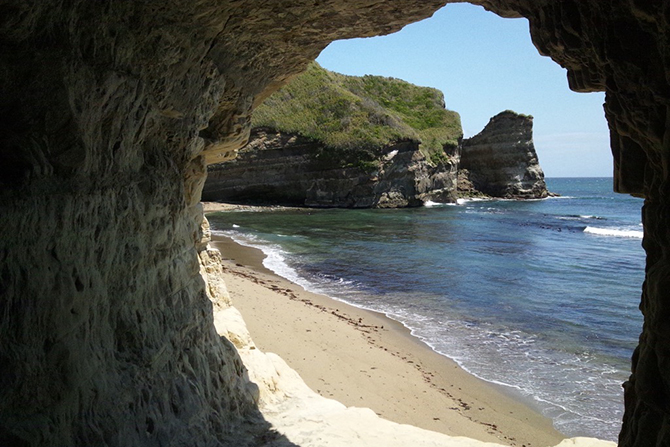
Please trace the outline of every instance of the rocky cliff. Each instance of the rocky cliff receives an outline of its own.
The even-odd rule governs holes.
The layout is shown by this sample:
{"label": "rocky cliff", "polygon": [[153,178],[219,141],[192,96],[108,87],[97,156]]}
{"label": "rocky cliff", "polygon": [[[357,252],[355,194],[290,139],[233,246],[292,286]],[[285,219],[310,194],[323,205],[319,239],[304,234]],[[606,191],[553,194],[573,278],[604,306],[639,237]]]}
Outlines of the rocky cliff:
{"label": "rocky cliff", "polygon": [[[267,430],[245,385],[244,371],[231,344],[217,335],[197,256],[202,213],[198,206],[207,163],[227,159],[248,140],[251,110],[301,70],[332,40],[389,33],[432,14],[445,0],[404,1],[346,0],[260,2],[223,0],[114,2],[37,0],[3,0],[0,11],[0,301],[0,444],[25,446],[76,445],[262,445]],[[646,318],[625,391],[626,410],[619,445],[625,447],[670,445],[670,379],[668,341],[670,334],[670,259],[669,128],[670,6],[661,0],[470,0],[506,17],[528,17],[533,42],[540,51],[567,69],[569,86],[576,91],[606,91],[606,109],[615,164],[614,189],[646,198],[643,214],[647,263],[640,309]]]}
{"label": "rocky cliff", "polygon": [[532,130],[533,120],[532,116],[521,115],[511,111],[504,111],[492,118],[482,132],[471,138],[463,140],[459,176],[459,193],[463,195],[477,195],[481,193],[494,197],[521,199],[545,198],[549,195],[544,179],[544,174],[539,164],[537,155],[534,147]]}
{"label": "rocky cliff", "polygon": [[419,149],[419,143],[415,141],[403,141],[379,148],[379,158],[367,166],[357,162],[343,167],[342,159],[324,156],[330,149],[317,141],[294,134],[288,134],[264,128],[252,130],[250,143],[240,151],[237,158],[229,162],[210,166],[208,177],[203,193],[203,200],[219,200],[249,203],[274,203],[320,207],[380,208],[418,206],[429,200],[449,202],[455,200],[456,162],[457,156],[456,152],[447,160],[432,164]]}
{"label": "rocky cliff", "polygon": [[435,89],[416,86],[398,79],[375,76],[354,77],[331,72],[314,63],[306,71],[270,97],[256,110],[250,142],[234,160],[208,166],[209,175],[203,191],[203,200],[278,203],[325,207],[394,207],[419,206],[427,200],[454,201],[459,148],[462,131],[458,114],[445,109],[443,94]]}
{"label": "rocky cliff", "polygon": [[269,98],[257,109],[249,142],[233,160],[210,165],[202,200],[326,207],[396,207],[419,206],[428,201],[455,202],[458,197],[498,197],[512,199],[530,199],[543,198],[549,195],[533,144],[531,117],[507,111],[495,116],[480,134],[461,143],[462,133],[458,114],[444,109],[443,95],[436,90],[412,85],[400,80],[375,76],[355,77],[330,72],[313,63],[308,70]]}

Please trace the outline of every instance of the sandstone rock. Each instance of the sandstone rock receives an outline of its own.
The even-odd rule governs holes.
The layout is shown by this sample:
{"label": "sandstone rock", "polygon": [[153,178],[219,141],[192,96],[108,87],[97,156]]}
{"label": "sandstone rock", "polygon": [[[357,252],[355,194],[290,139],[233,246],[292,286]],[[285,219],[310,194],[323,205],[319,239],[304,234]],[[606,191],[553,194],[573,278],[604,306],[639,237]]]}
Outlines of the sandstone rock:
{"label": "sandstone rock", "polygon": [[443,162],[436,166],[428,162],[415,141],[400,142],[382,149],[383,153],[376,168],[341,167],[336,160],[322,161],[317,155],[328,150],[322,143],[300,136],[264,129],[255,129],[250,142],[239,154],[238,158],[229,162],[210,166],[208,179],[203,192],[203,199],[239,202],[261,202],[324,207],[381,208],[415,206],[423,204],[425,200],[454,201],[457,154],[453,153],[453,163]]}
{"label": "sandstone rock", "polygon": [[333,39],[392,32],[433,12],[441,4],[436,0],[404,3],[403,8],[391,3],[326,1],[316,8],[312,2],[158,1],[107,3],[76,0],[72,2],[7,0],[0,3],[0,120],[0,441],[2,445],[30,446],[231,445],[259,445],[269,431],[248,391],[243,366],[232,344],[214,331],[212,308],[198,264],[202,214],[198,204],[206,173],[205,161],[227,157],[246,141],[249,113],[256,102],[301,70]]}
{"label": "sandstone rock", "polygon": [[[457,195],[526,199],[545,198],[548,194],[532,141],[532,118],[507,111],[494,117],[482,133],[463,142],[464,158],[461,162],[461,137],[460,117],[455,112],[446,110],[442,93],[434,89],[419,87],[398,79],[367,75],[362,77],[340,75],[311,64],[308,71],[274,94],[258,108],[249,142],[236,159],[208,166],[209,175],[203,193],[203,200],[246,203],[285,204],[301,206],[371,208],[418,206],[426,201],[453,202]],[[461,184],[457,186],[457,171]]]}
{"label": "sandstone rock", "polygon": [[547,197],[548,193],[544,179],[544,174],[539,164],[532,137],[532,117],[505,110],[492,118],[482,132],[471,138],[463,140],[463,146],[461,156],[461,172],[459,172],[459,190],[462,194],[475,195],[482,193],[489,196],[512,199],[534,199]]}
{"label": "sandstone rock", "polygon": [[205,282],[207,294],[215,307],[221,308],[225,308],[231,305],[230,297],[225,283],[222,278],[221,256],[219,251],[208,246],[206,249],[202,250],[198,253],[200,265],[200,273]]}
{"label": "sandstone rock", "polygon": [[458,170],[457,183],[457,194],[459,198],[490,198],[490,196],[477,189],[473,183],[471,179],[470,172],[466,169],[462,168]]}

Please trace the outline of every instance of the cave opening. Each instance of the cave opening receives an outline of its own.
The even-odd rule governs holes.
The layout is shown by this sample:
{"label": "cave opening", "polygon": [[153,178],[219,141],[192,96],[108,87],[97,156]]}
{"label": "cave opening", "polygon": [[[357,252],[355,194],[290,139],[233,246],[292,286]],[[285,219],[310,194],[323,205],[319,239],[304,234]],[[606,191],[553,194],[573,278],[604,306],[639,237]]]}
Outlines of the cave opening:
{"label": "cave opening", "polygon": [[[442,90],[445,94],[447,108],[460,113],[465,137],[473,136],[484,127],[487,119],[500,111],[508,109],[533,115],[535,145],[550,188],[554,179],[559,188],[568,186],[566,178],[580,177],[571,183],[584,183],[586,178],[600,178],[604,200],[618,201],[628,215],[628,221],[615,228],[618,211],[590,203],[583,213],[568,209],[544,211],[557,214],[559,219],[579,221],[577,226],[568,228],[568,232],[590,231],[589,242],[600,230],[600,239],[588,250],[576,250],[573,256],[582,260],[555,269],[591,270],[602,284],[596,291],[585,293],[578,274],[566,271],[565,282],[576,281],[564,286],[563,292],[584,300],[582,307],[574,304],[574,318],[593,325],[592,333],[579,335],[587,339],[612,338],[591,352],[585,347],[578,361],[601,362],[602,369],[613,369],[618,372],[607,377],[607,403],[597,399],[579,409],[544,408],[546,414],[559,419],[563,410],[595,420],[610,417],[606,423],[595,422],[592,427],[561,427],[570,435],[588,435],[615,440],[623,413],[623,393],[620,386],[628,377],[632,355],[643,320],[637,308],[640,286],[644,278],[644,253],[640,245],[642,234],[639,216],[642,200],[612,193],[612,159],[608,128],[603,109],[604,93],[577,93],[569,90],[564,69],[549,59],[541,56],[531,42],[526,19],[504,19],[471,4],[451,4],[437,11],[433,17],[411,25],[392,35],[332,42],[316,60],[323,68],[348,75],[362,76],[367,74],[393,77]],[[597,333],[598,319],[604,324],[625,324],[625,335]],[[587,385],[575,394],[575,400],[589,401],[598,390]],[[630,274],[623,281],[607,284],[616,269],[606,270],[605,263]],[[582,376],[585,384],[594,384],[595,370]],[[561,195],[585,193],[569,186]],[[590,256],[600,256],[602,263],[587,261]],[[622,307],[617,311],[606,310],[609,305]],[[608,408],[606,417],[599,413],[603,406]],[[606,230],[598,226],[609,220]],[[578,331],[589,331],[586,323]],[[503,382],[499,377],[487,378]],[[603,242],[609,236],[612,240]]]}
{"label": "cave opening", "polygon": [[395,34],[332,42],[317,58],[317,62],[326,69],[348,75],[362,76],[366,74],[394,77],[422,86],[436,88],[444,92],[446,107],[460,113],[465,139],[481,132],[491,117],[505,109],[534,116],[533,132],[536,148],[547,177],[611,177],[613,170],[608,128],[603,109],[604,92],[578,93],[569,89],[565,70],[548,57],[541,56],[531,40],[528,22],[525,18],[503,18],[478,6],[463,3],[446,5],[429,18],[406,26]]}
{"label": "cave opening", "polygon": [[[443,0],[407,2],[337,1],[278,2],[237,2],[215,1],[73,2],[8,0],[1,5],[0,118],[21,126],[4,126],[0,135],[3,180],[0,192],[0,378],[0,440],[19,445],[210,445],[241,445],[236,434],[252,445],[256,439],[244,430],[259,419],[254,393],[245,385],[244,368],[234,349],[213,330],[212,306],[198,264],[203,249],[202,209],[198,203],[208,161],[229,155],[247,139],[250,112],[260,100],[306,67],[329,42],[338,39],[389,33],[425,17],[444,4]],[[568,69],[569,86],[579,91],[607,91],[605,108],[611,132],[616,190],[646,197],[643,212],[647,266],[641,308],[646,320],[633,360],[633,374],[625,386],[626,408],[621,446],[668,445],[668,350],[669,208],[668,204],[667,54],[668,5],[663,1],[619,0],[473,0],[505,16],[530,18],[534,43]]]}

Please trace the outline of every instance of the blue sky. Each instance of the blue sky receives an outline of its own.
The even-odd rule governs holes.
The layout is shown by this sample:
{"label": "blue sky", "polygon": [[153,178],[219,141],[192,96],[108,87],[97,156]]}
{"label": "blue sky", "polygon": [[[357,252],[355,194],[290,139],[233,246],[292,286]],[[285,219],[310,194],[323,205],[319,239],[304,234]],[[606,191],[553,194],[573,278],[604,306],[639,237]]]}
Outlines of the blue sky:
{"label": "blue sky", "polygon": [[450,4],[435,13],[433,17],[411,25],[392,35],[334,42],[322,52],[317,61],[326,69],[350,75],[372,74],[400,78],[418,85],[439,88],[444,94],[447,107],[460,113],[465,135],[471,136],[481,131],[492,116],[507,109],[534,116],[534,139],[540,162],[547,177],[597,176],[612,177],[612,165],[608,129],[603,110],[604,93],[576,93],[569,90],[565,70],[549,58],[541,56],[531,42],[527,19],[503,19],[479,7],[467,4]]}

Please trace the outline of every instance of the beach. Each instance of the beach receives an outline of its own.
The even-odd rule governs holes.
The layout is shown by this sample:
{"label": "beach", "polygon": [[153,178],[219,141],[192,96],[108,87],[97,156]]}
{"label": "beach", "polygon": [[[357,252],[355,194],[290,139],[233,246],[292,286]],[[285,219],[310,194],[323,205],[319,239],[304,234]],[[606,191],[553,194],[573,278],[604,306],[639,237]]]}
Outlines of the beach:
{"label": "beach", "polygon": [[262,264],[264,254],[259,250],[237,244],[231,238],[213,234],[212,245],[220,251],[224,259],[224,279],[234,305],[241,313],[256,345],[262,351],[276,353],[297,371],[310,388],[325,397],[337,400],[347,406],[369,408],[385,419],[455,436],[464,436],[484,441],[517,446],[548,446],[557,444],[565,437],[553,428],[551,421],[511,391],[484,381],[468,373],[451,360],[437,353],[412,335],[403,325],[380,314],[351,306],[323,295],[311,293],[266,269]]}

